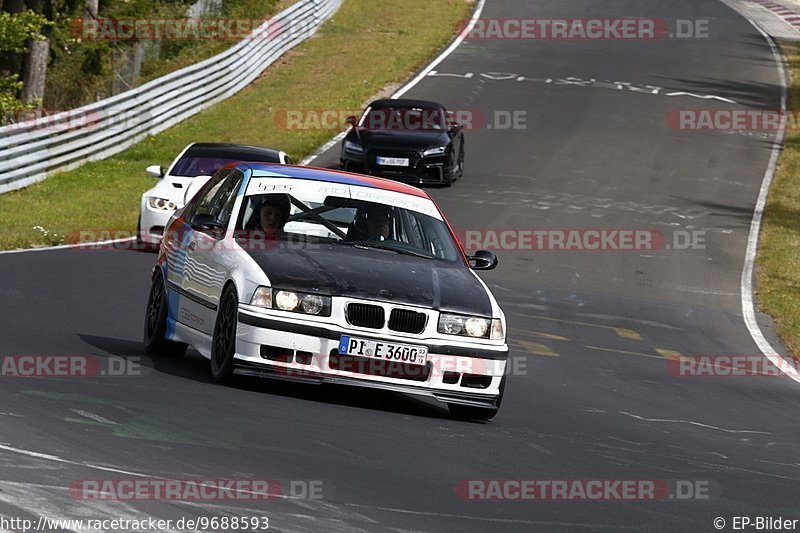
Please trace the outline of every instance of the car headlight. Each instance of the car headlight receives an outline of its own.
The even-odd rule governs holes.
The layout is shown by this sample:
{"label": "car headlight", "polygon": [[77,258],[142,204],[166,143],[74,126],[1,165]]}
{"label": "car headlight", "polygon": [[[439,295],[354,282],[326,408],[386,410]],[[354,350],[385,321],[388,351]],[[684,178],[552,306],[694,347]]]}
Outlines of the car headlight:
{"label": "car headlight", "polygon": [[262,286],[257,288],[251,300],[250,305],[253,305],[268,308],[272,308],[272,292],[271,288]]}
{"label": "car headlight", "polygon": [[478,338],[489,338],[493,320],[485,318],[441,313],[439,319],[438,332],[451,335],[459,335]]}
{"label": "car headlight", "polygon": [[447,146],[440,146],[442,147],[437,147],[428,149],[423,152],[423,156],[433,156],[446,154],[445,153],[447,149]]}
{"label": "car headlight", "polygon": [[358,154],[364,154],[364,148],[360,145],[354,142],[350,141],[344,141],[344,147],[345,151],[347,151]]}
{"label": "car headlight", "polygon": [[178,209],[182,206],[171,200],[162,198],[154,197],[150,197],[148,200],[148,205],[153,209],[168,211],[174,211]]}
{"label": "car headlight", "polygon": [[267,287],[259,287],[254,293],[252,298],[250,304],[262,307],[319,316],[330,316],[331,312],[331,297],[292,291],[275,289]]}

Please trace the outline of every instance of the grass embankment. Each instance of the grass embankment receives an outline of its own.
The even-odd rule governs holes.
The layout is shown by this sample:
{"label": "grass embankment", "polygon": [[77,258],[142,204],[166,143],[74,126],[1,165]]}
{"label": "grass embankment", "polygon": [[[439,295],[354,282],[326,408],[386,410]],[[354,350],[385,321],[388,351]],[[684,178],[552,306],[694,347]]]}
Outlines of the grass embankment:
{"label": "grass embankment", "polygon": [[[787,130],[784,149],[772,184],[765,211],[760,241],[757,270],[758,282],[757,297],[760,308],[775,319],[779,334],[788,348],[796,357],[800,355],[800,130]],[[791,73],[789,109],[794,112],[800,109],[800,47],[790,43],[782,46]]]}
{"label": "grass embankment", "polygon": [[473,4],[464,0],[405,0],[398,2],[387,0],[347,0],[315,37],[302,44],[271,67],[255,82],[233,97],[196,116],[109,159],[84,165],[76,170],[52,176],[37,185],[0,196],[0,248],[5,249],[65,243],[84,230],[130,231],[135,230],[141,193],[153,185],[153,178],[145,177],[144,168],[151,164],[168,164],[185,145],[193,141],[232,142],[280,148],[298,160],[329,139],[336,131],[320,129],[288,130],[284,127],[285,110],[339,110],[358,109],[371,97],[390,84],[402,81],[423,65],[453,37],[459,22],[469,15]]}

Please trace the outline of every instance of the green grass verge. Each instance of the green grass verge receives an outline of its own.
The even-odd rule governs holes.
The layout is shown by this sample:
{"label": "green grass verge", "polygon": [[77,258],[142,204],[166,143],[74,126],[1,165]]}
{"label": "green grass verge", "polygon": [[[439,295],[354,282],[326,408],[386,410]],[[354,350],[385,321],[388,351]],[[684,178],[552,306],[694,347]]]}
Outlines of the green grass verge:
{"label": "green grass verge", "polygon": [[[771,188],[764,215],[757,261],[757,298],[760,308],[775,319],[779,334],[786,345],[795,356],[800,355],[800,131],[794,129],[787,132],[784,149]],[[800,50],[796,45],[784,43],[783,49],[791,74],[789,110],[800,110]]]}
{"label": "green grass verge", "polygon": [[233,142],[281,148],[298,161],[337,132],[323,129],[287,130],[273,117],[285,110],[359,109],[373,96],[386,87],[404,80],[451,40],[460,21],[469,16],[473,2],[464,0],[402,0],[347,0],[315,37],[295,49],[271,67],[255,82],[233,97],[196,116],[109,159],[84,165],[76,170],[55,175],[36,185],[0,196],[0,250],[74,242],[81,230],[131,231],[135,229],[141,193],[154,185],[153,178],[145,177],[144,168],[151,164],[168,164],[185,145],[192,141]]}

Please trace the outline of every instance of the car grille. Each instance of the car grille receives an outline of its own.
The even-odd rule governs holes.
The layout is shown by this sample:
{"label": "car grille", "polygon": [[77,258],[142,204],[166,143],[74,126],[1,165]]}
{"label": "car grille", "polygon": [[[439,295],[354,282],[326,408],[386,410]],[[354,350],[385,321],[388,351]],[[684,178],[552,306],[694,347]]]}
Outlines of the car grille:
{"label": "car grille", "polygon": [[416,334],[422,333],[426,324],[427,316],[423,313],[402,309],[393,309],[391,312],[388,326],[390,330],[401,332]]}
{"label": "car grille", "polygon": [[351,325],[368,328],[379,329],[383,327],[385,323],[385,313],[383,308],[379,306],[366,304],[354,303],[350,303],[347,307],[347,320]]}

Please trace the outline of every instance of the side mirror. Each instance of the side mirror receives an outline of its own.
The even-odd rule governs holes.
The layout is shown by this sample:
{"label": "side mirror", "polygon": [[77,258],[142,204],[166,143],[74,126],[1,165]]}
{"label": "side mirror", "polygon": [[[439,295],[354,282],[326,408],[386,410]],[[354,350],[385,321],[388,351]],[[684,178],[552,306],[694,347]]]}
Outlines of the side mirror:
{"label": "side mirror", "polygon": [[484,250],[478,250],[474,255],[467,257],[471,268],[475,270],[493,270],[498,264],[497,256],[493,252]]}
{"label": "side mirror", "polygon": [[147,175],[159,179],[163,178],[164,174],[164,170],[162,166],[156,165],[152,165],[147,167],[145,171]]}
{"label": "side mirror", "polygon": [[348,116],[346,119],[346,123],[355,128],[357,123],[357,118],[354,116]]}
{"label": "side mirror", "polygon": [[454,122],[450,123],[450,131],[454,133],[455,133],[461,130],[462,129],[462,125],[458,123]]}
{"label": "side mirror", "polygon": [[191,220],[191,226],[198,230],[210,233],[218,238],[224,234],[225,228],[215,217],[209,214],[195,214]]}

